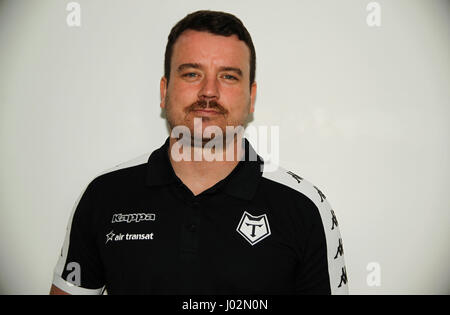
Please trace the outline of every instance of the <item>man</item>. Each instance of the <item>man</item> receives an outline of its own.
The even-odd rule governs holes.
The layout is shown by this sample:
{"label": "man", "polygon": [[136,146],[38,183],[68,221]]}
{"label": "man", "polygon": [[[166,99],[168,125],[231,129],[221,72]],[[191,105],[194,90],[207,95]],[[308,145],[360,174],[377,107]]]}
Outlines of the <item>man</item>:
{"label": "man", "polygon": [[299,176],[280,168],[271,173],[239,130],[239,126],[244,126],[253,112],[256,94],[255,70],[256,54],[250,35],[240,20],[228,13],[211,11],[198,11],[188,15],[174,26],[168,38],[165,57],[165,73],[161,80],[161,108],[165,111],[171,134],[162,146],[144,159],[121,165],[94,179],[88,186],[75,206],[69,224],[66,238],[54,275],[51,294],[101,294],[105,288],[109,294],[139,293],[148,294],[344,294],[348,292],[342,244],[336,218],[324,194],[317,188]]}

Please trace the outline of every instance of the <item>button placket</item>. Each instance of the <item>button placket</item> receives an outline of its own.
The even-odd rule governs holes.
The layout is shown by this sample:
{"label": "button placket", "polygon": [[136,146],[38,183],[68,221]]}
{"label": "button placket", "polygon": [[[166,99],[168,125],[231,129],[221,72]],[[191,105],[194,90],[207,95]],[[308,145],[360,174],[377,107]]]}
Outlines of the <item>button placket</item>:
{"label": "button placket", "polygon": [[192,233],[196,232],[197,226],[195,223],[189,223],[191,224],[187,224],[186,227],[191,233]]}
{"label": "button placket", "polygon": [[195,200],[191,200],[188,204],[186,210],[186,214],[184,222],[182,226],[181,237],[181,256],[183,260],[190,260],[197,255],[198,251],[198,242],[199,244],[198,235],[198,228],[200,221],[200,203]]}
{"label": "button placket", "polygon": [[191,223],[189,223],[188,227],[189,231],[193,233],[197,231],[197,228],[199,224],[200,218],[200,205],[199,201],[195,200],[192,203],[192,209],[193,215]]}

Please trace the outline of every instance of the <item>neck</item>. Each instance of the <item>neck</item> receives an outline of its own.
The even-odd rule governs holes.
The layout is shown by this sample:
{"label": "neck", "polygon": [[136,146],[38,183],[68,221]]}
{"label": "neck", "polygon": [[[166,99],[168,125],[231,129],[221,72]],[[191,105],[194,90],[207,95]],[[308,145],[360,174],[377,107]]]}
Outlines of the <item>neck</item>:
{"label": "neck", "polygon": [[241,144],[242,138],[236,135],[233,140],[223,145],[222,148],[212,147],[200,141],[200,145],[196,146],[184,145],[182,140],[170,137],[169,154],[169,158],[175,173],[186,186],[196,195],[213,186],[219,181],[227,177],[240,161],[245,152],[242,148]]}

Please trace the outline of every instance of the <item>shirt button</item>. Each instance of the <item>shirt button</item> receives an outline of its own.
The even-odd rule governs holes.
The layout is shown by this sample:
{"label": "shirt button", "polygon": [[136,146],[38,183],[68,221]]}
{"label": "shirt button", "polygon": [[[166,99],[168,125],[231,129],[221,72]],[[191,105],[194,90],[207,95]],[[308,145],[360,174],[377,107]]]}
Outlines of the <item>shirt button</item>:
{"label": "shirt button", "polygon": [[196,228],[197,228],[196,224],[192,223],[191,224],[187,224],[186,226],[187,230],[189,230],[191,232],[196,232]]}

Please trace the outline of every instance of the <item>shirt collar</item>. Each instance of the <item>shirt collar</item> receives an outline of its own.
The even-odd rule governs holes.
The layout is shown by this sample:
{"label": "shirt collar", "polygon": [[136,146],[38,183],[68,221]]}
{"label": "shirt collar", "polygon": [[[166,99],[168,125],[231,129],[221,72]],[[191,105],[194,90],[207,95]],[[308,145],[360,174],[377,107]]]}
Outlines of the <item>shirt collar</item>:
{"label": "shirt collar", "polygon": [[[247,200],[251,200],[255,193],[259,183],[262,174],[263,160],[255,151],[247,139],[243,138],[245,149],[245,157],[221,183],[218,189],[223,189],[226,193],[239,198]],[[168,153],[170,137],[167,137],[165,143],[151,154],[148,160],[146,183],[149,186],[160,186],[180,182],[180,180],[176,175],[171,165]]]}

